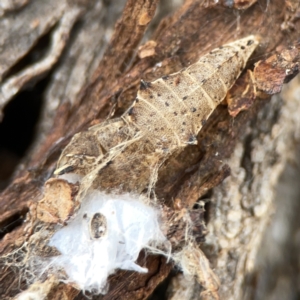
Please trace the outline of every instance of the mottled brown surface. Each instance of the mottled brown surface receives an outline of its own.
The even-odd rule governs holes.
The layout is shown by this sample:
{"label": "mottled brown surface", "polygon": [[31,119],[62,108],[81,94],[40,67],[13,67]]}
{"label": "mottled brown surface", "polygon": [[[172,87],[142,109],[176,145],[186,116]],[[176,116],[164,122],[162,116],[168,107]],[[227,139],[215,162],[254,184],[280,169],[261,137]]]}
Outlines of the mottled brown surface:
{"label": "mottled brown surface", "polygon": [[[129,1],[122,18],[115,27],[115,32],[99,66],[92,77],[90,83],[85,86],[78,97],[70,103],[63,102],[52,119],[57,120],[53,125],[51,132],[46,134],[42,144],[35,148],[16,174],[10,186],[0,196],[0,225],[11,217],[28,209],[30,201],[36,202],[42,198],[42,187],[46,180],[51,176],[57,160],[63,147],[67,144],[73,134],[88,127],[98,118],[102,120],[114,112],[120,116],[134,99],[141,77],[148,81],[178,70],[194,62],[204,53],[231,40],[251,34],[259,34],[263,42],[249,65],[253,69],[253,63],[262,60],[256,67],[259,76],[260,88],[272,94],[280,90],[282,84],[299,70],[299,49],[297,45],[300,28],[298,16],[300,7],[290,1],[273,0],[275,1],[259,1],[246,10],[241,12],[239,21],[235,9],[220,6],[202,7],[200,1],[188,1],[174,13],[161,21],[151,38],[156,43],[154,56],[135,57],[138,45],[155,10],[156,1]],[[239,138],[244,132],[248,124],[264,106],[265,102],[257,100],[247,111],[239,114],[234,120],[229,115],[225,106],[217,108],[201,131],[198,138],[199,146],[195,149],[191,146],[178,156],[170,159],[165,169],[161,170],[158,186],[158,197],[171,202],[178,197],[184,205],[194,203],[204,192],[217,184],[228,174],[228,170],[222,170],[222,159],[230,156]],[[113,295],[117,299],[145,299],[169,273],[171,266],[166,264],[164,258],[152,256],[145,259],[150,272],[142,275],[137,273],[119,273],[110,279],[111,287],[106,299]],[[4,297],[15,295],[18,290],[18,282],[14,280],[14,273],[4,267],[1,271],[1,292]],[[0,249],[7,253],[19,245],[16,241],[24,235],[23,225],[7,234],[1,241]],[[278,80],[274,81],[269,75],[274,71],[274,64]],[[61,284],[63,291],[71,295],[70,288]],[[280,55],[272,55],[276,47]],[[154,66],[161,62],[163,67]],[[288,46],[296,46],[292,50]],[[75,299],[83,299],[82,295]]]}
{"label": "mottled brown surface", "polygon": [[280,52],[278,52],[264,60],[259,61],[255,66],[254,71],[254,76],[256,84],[258,89],[270,95],[281,92],[282,87],[284,82],[288,81],[295,77],[298,73],[300,68],[300,55],[299,51],[300,47],[300,40],[297,44],[290,47],[286,49],[279,49]]}
{"label": "mottled brown surface", "polygon": [[40,221],[48,223],[55,223],[64,224],[72,215],[76,207],[75,196],[78,191],[78,186],[70,184],[63,180],[53,178],[47,181],[44,186],[44,191],[43,198],[38,202],[36,210],[37,217]]}

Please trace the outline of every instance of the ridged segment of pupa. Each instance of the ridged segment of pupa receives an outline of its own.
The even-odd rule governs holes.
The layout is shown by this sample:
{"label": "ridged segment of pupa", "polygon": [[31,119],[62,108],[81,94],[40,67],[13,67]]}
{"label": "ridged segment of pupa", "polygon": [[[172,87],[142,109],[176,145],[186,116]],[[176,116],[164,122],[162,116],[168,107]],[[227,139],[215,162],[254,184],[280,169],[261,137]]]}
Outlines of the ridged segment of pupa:
{"label": "ridged segment of pupa", "polygon": [[96,126],[85,132],[75,135],[62,154],[55,173],[59,175],[70,172],[84,176],[81,182],[82,190],[92,188],[106,191],[131,192],[141,193],[145,189],[150,189],[155,185],[158,169],[170,154],[188,145],[197,143],[196,137],[205,122],[220,102],[225,98],[226,94],[245,67],[248,60],[258,44],[258,38],[254,36],[249,36],[215,49],[201,58],[194,64],[176,73],[158,79],[150,83],[142,81],[136,99],[131,107],[120,119],[112,120]]}
{"label": "ridged segment of pupa", "polygon": [[142,82],[140,90],[138,92],[137,97],[130,111],[131,121],[155,143],[155,147],[167,151],[171,151],[176,148],[195,143],[196,137],[202,126],[216,107],[225,97],[228,91],[245,67],[248,59],[258,44],[258,39],[254,36],[249,36],[216,49],[199,59],[199,61],[189,67],[171,75],[162,77],[151,83]]}

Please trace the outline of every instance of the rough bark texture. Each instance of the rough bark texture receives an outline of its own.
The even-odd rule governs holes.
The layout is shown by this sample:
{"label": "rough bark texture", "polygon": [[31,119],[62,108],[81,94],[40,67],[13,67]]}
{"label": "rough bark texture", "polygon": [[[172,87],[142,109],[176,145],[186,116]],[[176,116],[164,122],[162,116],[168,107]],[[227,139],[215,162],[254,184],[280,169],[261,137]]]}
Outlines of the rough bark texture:
{"label": "rough bark texture", "polygon": [[[298,73],[300,60],[298,39],[300,30],[298,1],[226,1],[216,6],[207,1],[187,1],[165,19],[159,13],[152,23],[158,0],[130,0],[126,3],[99,1],[33,1],[14,1],[15,5],[2,5],[0,71],[1,80],[0,109],[4,108],[22,90],[49,73],[44,95],[44,105],[38,131],[31,147],[16,171],[10,184],[0,195],[0,224],[3,237],[0,243],[0,252],[2,256],[12,252],[23,244],[31,233],[23,220],[31,205],[42,198],[44,182],[51,177],[61,151],[75,133],[114,115],[118,116],[130,105],[135,96],[141,78],[150,81],[194,63],[202,54],[229,41],[251,34],[261,35],[261,45],[249,63],[250,68],[257,62],[254,73],[260,91],[271,95],[280,91],[283,84]],[[239,114],[234,118],[229,115],[226,106],[219,106],[199,134],[199,147],[191,146],[178,156],[171,158],[161,172],[156,190],[158,198],[172,206],[172,199],[176,199],[185,207],[191,207],[201,197],[210,197],[207,207],[207,224],[209,232],[203,247],[221,281],[220,299],[253,299],[256,289],[256,280],[259,270],[254,264],[263,234],[272,213],[273,194],[280,174],[287,161],[287,153],[299,138],[299,98],[293,97],[285,101],[275,98],[270,101],[261,93],[248,110]],[[98,299],[145,299],[167,277],[172,267],[163,257],[148,256],[145,263],[150,272],[143,274],[122,271],[111,277],[109,292]],[[1,265],[0,288],[1,299],[10,299],[26,287],[12,268]],[[44,299],[83,299],[83,295],[70,286],[56,283],[54,279],[41,288],[48,291]],[[176,300],[183,285],[183,279],[175,278],[166,297]],[[190,282],[187,287],[190,292],[186,299],[198,298],[199,285]],[[51,40],[42,48],[38,42],[45,34]],[[139,48],[140,43],[145,35],[152,41]],[[151,32],[146,32],[149,23]],[[112,36],[107,46],[111,30]],[[231,176],[221,183],[231,172]],[[20,226],[10,226],[14,222]],[[250,6],[245,10],[238,10]]]}

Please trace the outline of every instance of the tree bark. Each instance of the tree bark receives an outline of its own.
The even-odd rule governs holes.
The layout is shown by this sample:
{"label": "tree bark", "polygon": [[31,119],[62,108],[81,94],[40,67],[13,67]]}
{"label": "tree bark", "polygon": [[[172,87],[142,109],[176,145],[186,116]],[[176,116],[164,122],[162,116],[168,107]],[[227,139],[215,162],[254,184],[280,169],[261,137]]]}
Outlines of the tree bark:
{"label": "tree bark", "polygon": [[[182,153],[170,159],[160,173],[156,189],[157,197],[172,207],[172,199],[179,199],[183,206],[190,209],[199,198],[210,198],[206,206],[206,219],[209,232],[202,246],[221,282],[220,299],[250,299],[255,292],[255,277],[259,271],[254,266],[264,231],[271,216],[275,188],[294,142],[299,140],[299,101],[296,96],[284,101],[277,97],[269,101],[271,95],[280,92],[282,86],[298,73],[300,61],[298,37],[300,30],[298,1],[245,1],[232,1],[230,8],[227,1],[216,4],[205,1],[187,1],[166,17],[159,12],[151,24],[158,4],[157,0],[129,0],[125,3],[100,1],[32,1],[15,1],[15,7],[4,7],[2,19],[3,51],[0,55],[1,77],[0,109],[4,108],[13,97],[31,84],[47,74],[49,79],[44,96],[44,106],[36,137],[29,151],[15,172],[10,184],[0,195],[0,225],[3,229],[16,220],[25,219],[33,204],[42,198],[44,184],[52,175],[61,151],[75,133],[113,116],[119,116],[128,108],[135,96],[141,79],[150,81],[179,70],[196,61],[201,55],[225,43],[250,34],[259,34],[262,43],[249,63],[251,69],[256,62],[254,74],[259,96],[246,111],[240,113],[234,118],[229,115],[226,106],[219,106],[199,133],[199,147],[190,146]],[[100,299],[144,299],[150,296],[154,290],[170,273],[172,266],[164,257],[148,256],[146,260],[147,274],[120,271],[110,278],[110,290]],[[0,243],[1,257],[7,256],[26,242],[31,233],[25,221],[6,232]],[[29,287],[16,276],[13,267],[2,265],[0,291],[3,299],[11,299],[22,290],[37,288]],[[44,299],[84,299],[83,295],[70,286],[56,283],[54,279],[40,285],[47,293]],[[51,40],[44,50],[43,57],[34,62],[28,58],[40,38],[47,34]],[[185,280],[177,277],[172,281],[167,295],[167,299],[176,299]],[[193,281],[188,284],[190,294],[189,299],[195,299],[199,287]],[[117,20],[121,5],[125,5],[121,17]],[[109,44],[107,37],[115,24]],[[140,47],[144,36],[149,40]]]}

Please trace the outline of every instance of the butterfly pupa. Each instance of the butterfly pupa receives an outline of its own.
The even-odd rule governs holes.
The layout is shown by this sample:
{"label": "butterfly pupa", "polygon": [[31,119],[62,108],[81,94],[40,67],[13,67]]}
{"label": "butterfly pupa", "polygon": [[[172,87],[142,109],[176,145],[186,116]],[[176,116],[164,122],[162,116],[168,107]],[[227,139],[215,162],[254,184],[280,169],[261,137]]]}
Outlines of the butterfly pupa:
{"label": "butterfly pupa", "polygon": [[68,173],[74,173],[83,177],[81,185],[85,190],[89,188],[98,189],[106,191],[113,190],[121,192],[133,192],[140,193],[146,188],[150,189],[155,185],[158,169],[172,153],[185,147],[197,143],[197,135],[206,121],[215,109],[224,99],[227,93],[246,66],[248,60],[259,43],[259,37],[251,35],[219,47],[202,56],[197,62],[176,73],[168,75],[151,82],[142,81],[136,98],[131,107],[119,118],[94,126],[87,131],[76,134],[63,152],[59,160],[55,174],[60,175]]}

